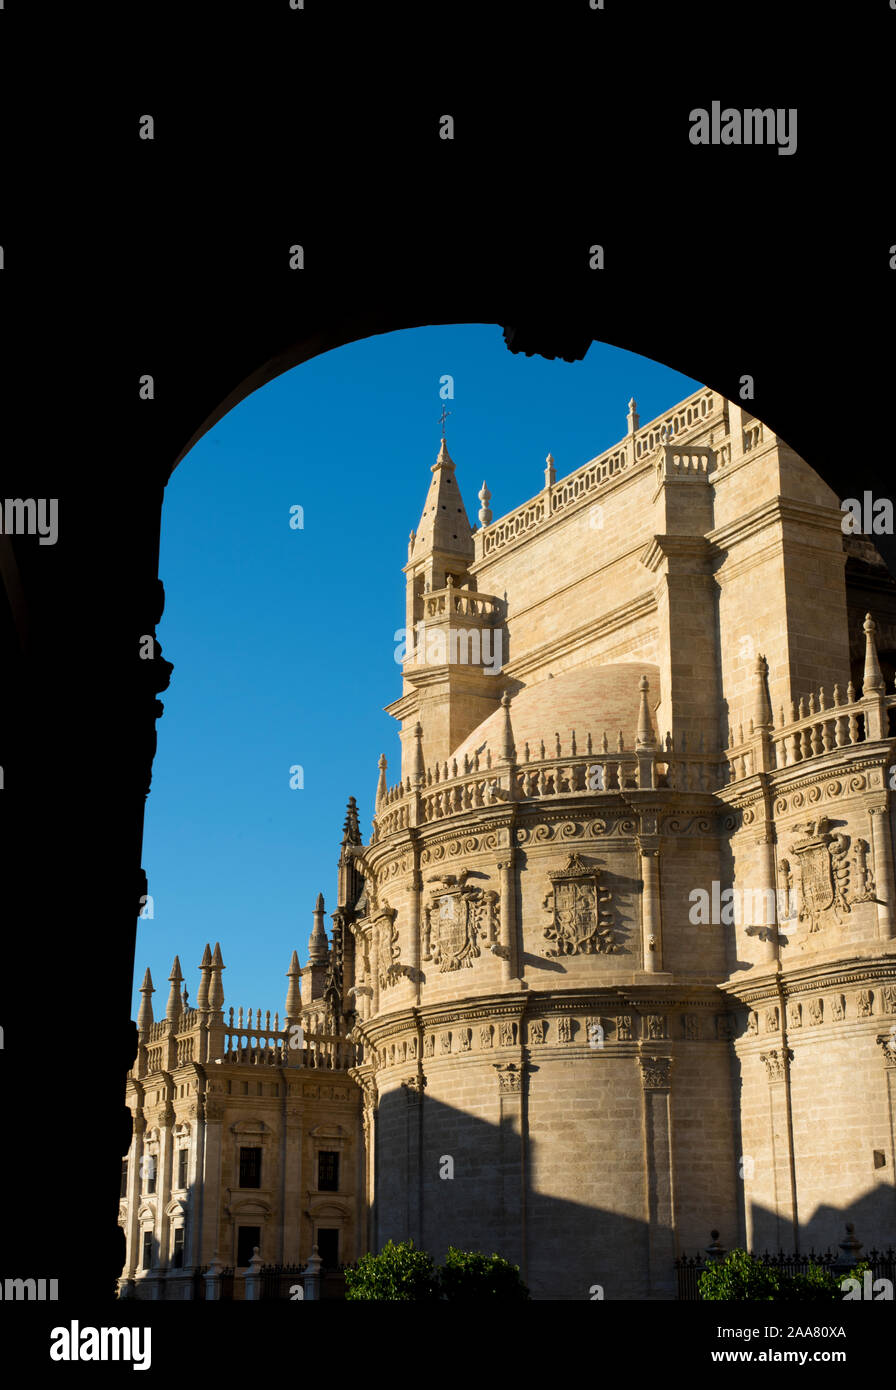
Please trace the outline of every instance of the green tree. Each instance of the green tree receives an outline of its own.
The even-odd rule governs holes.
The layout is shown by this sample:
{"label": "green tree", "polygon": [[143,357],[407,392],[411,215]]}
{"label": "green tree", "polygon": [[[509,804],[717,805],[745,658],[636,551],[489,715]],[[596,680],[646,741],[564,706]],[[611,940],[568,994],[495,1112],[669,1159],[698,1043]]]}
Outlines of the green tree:
{"label": "green tree", "polygon": [[[743,1249],[730,1252],[723,1260],[712,1263],[699,1277],[698,1290],[702,1300],[820,1302],[843,1301],[841,1282],[847,1275],[844,1271],[834,1272],[811,1263],[805,1273],[789,1274],[754,1257]],[[868,1263],[863,1262],[849,1272],[860,1279]]]}
{"label": "green tree", "polygon": [[464,1251],[450,1246],[446,1260],[438,1272],[442,1298],[449,1300],[501,1299],[507,1301],[520,1301],[530,1299],[529,1289],[521,1280],[518,1266],[513,1265],[497,1254],[487,1255],[474,1251]]}
{"label": "green tree", "polygon": [[390,1240],[378,1254],[367,1254],[360,1258],[355,1266],[345,1270],[346,1299],[392,1301],[434,1300],[439,1298],[438,1278],[431,1255],[415,1248],[413,1241],[396,1244]]}

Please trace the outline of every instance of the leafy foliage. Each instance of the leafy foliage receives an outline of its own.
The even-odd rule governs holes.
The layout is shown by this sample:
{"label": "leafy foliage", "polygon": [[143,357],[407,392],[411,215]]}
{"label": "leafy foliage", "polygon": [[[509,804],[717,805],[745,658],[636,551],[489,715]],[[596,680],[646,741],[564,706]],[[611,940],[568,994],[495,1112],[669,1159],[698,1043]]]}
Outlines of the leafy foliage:
{"label": "leafy foliage", "polygon": [[487,1255],[474,1251],[464,1251],[450,1246],[446,1260],[439,1271],[442,1298],[450,1300],[499,1299],[507,1301],[520,1301],[530,1299],[529,1291],[521,1279],[519,1269],[497,1254]]}
{"label": "leafy foliage", "polygon": [[461,1300],[496,1299],[517,1301],[530,1299],[529,1291],[520,1278],[519,1269],[498,1255],[450,1248],[445,1263],[437,1270],[430,1255],[414,1247],[413,1241],[396,1244],[390,1240],[380,1253],[364,1255],[354,1267],[345,1269],[346,1300]]}
{"label": "leafy foliage", "polygon": [[[806,1272],[790,1274],[760,1260],[743,1250],[733,1250],[722,1260],[712,1264],[699,1276],[698,1289],[702,1300],[813,1302],[840,1302],[844,1297],[840,1282],[845,1276],[843,1271],[833,1272],[821,1266],[810,1264]],[[860,1279],[868,1263],[863,1261],[849,1273]]]}
{"label": "leafy foliage", "polygon": [[413,1241],[396,1244],[390,1240],[378,1254],[369,1253],[361,1257],[354,1267],[345,1269],[346,1299],[392,1301],[436,1300],[439,1296],[438,1279],[431,1255],[415,1248]]}

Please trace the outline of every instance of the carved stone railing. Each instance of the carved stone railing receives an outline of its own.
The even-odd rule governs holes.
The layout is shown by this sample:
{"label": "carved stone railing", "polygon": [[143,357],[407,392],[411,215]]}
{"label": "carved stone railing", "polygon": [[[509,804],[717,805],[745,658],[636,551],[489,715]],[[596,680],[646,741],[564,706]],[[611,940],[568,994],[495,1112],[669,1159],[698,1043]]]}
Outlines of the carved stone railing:
{"label": "carved stone railing", "polygon": [[478,534],[477,559],[493,554],[538,526],[547,518],[551,518],[574,506],[619,474],[644,462],[661,446],[675,442],[681,444],[689,431],[705,431],[709,426],[724,421],[725,399],[709,389],[701,389],[673,410],[643,426],[627,439],[619,442],[502,518],[482,528]]}
{"label": "carved stone railing", "polygon": [[409,778],[385,792],[374,820],[373,843],[408,829],[502,803],[588,795],[615,795],[630,790],[659,789],[712,793],[722,784],[724,766],[715,755],[674,749],[671,738],[656,748],[625,749],[620,738],[612,751],[605,734],[597,747],[589,734],[581,747],[573,733],[565,752],[557,735],[553,750],[547,751],[543,742],[533,750],[525,743],[521,759],[511,764],[492,758],[490,749],[484,757],[465,757],[460,768],[456,759],[427,769],[421,785],[415,788]]}
{"label": "carved stone railing", "polygon": [[714,418],[724,413],[725,399],[709,389],[701,389],[669,413],[650,422],[635,433],[635,461],[639,462],[648,456],[661,444],[666,443],[692,429],[705,429]]}
{"label": "carved stone railing", "polygon": [[[222,1063],[315,1069],[342,1070],[358,1064],[358,1047],[346,1038],[335,1034],[291,1034],[289,1029],[278,1030],[245,1026],[224,1029],[225,1044],[221,1059]],[[301,1046],[291,1046],[292,1039],[302,1036]]]}
{"label": "carved stone railing", "polygon": [[424,619],[460,617],[478,619],[480,622],[502,616],[503,604],[499,597],[468,590],[455,588],[450,585],[443,589],[424,594],[421,601]]}
{"label": "carved stone railing", "polygon": [[799,707],[791,704],[791,718],[785,719],[783,707],[773,728],[769,732],[754,729],[752,718],[746,732],[740,725],[725,754],[729,784],[763,771],[780,770],[842,748],[847,748],[889,737],[889,711],[896,708],[896,695],[856,698],[853,683],[849,682],[845,700],[839,686],[834,687],[832,702],[827,704],[824,689],[800,700]]}
{"label": "carved stone railing", "polygon": [[656,468],[658,483],[670,478],[675,479],[681,478],[706,480],[709,473],[715,468],[715,453],[713,449],[701,446],[693,449],[680,448],[665,444],[659,451]]}

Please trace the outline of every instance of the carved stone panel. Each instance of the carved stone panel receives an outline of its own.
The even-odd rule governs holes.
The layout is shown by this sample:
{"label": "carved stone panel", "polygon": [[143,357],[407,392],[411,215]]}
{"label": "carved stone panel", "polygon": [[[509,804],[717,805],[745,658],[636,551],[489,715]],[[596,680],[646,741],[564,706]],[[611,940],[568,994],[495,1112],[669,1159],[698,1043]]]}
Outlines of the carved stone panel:
{"label": "carved stone panel", "polygon": [[438,963],[440,973],[471,967],[474,960],[481,955],[479,940],[494,942],[499,896],[497,892],[466,883],[472,871],[463,868],[456,874],[442,874],[431,877],[428,882],[438,885],[423,913],[423,958]]}
{"label": "carved stone panel", "polygon": [[612,925],[611,894],[600,885],[601,870],[596,866],[588,866],[577,852],[569,856],[566,868],[549,873],[552,888],[544,897],[544,907],[552,913],[552,923],[544,929],[544,937],[553,944],[545,949],[548,956],[602,953],[609,954],[620,950]]}

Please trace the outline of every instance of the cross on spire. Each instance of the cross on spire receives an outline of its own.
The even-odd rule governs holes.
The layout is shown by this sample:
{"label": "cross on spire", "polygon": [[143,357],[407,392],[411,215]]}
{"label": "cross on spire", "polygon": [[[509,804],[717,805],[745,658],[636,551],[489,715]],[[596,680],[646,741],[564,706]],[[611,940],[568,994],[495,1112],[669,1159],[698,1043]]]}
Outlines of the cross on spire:
{"label": "cross on spire", "polygon": [[441,430],[441,436],[444,441],[445,438],[445,423],[448,415],[454,412],[447,411],[443,405],[440,418]]}

